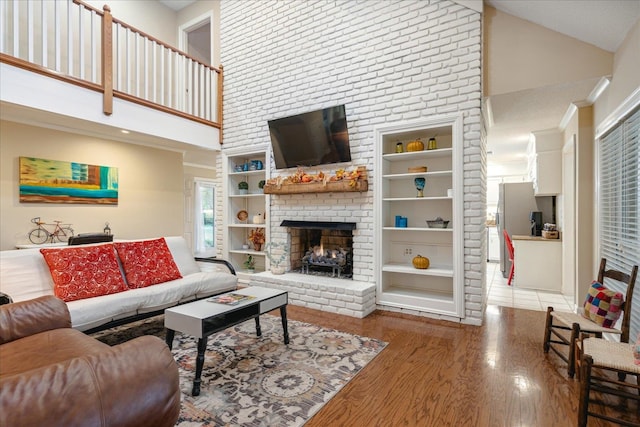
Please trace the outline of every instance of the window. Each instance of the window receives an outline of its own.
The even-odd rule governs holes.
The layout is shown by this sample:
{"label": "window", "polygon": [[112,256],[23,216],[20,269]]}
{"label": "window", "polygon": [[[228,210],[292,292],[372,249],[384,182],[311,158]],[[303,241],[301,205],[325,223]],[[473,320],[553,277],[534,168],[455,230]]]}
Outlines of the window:
{"label": "window", "polygon": [[[600,255],[607,259],[607,267],[629,273],[633,265],[640,265],[640,106],[636,108],[600,138],[599,151],[600,167],[599,207]],[[640,331],[640,287],[636,284],[633,297],[634,309],[631,315],[631,331],[630,340],[634,340]],[[616,289],[614,284],[610,283],[606,286]]]}
{"label": "window", "polygon": [[213,182],[195,179],[195,207],[194,211],[195,215],[194,221],[195,227],[194,233],[195,237],[194,245],[195,253],[199,256],[211,256],[215,255],[215,188]]}

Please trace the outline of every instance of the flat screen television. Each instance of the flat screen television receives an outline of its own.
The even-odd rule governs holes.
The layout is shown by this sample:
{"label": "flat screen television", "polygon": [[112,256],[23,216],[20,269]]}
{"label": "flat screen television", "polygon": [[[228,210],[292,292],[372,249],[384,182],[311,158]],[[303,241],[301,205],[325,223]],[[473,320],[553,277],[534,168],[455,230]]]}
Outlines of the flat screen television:
{"label": "flat screen television", "polygon": [[281,169],[302,166],[310,166],[351,161],[348,132],[344,105],[331,107],[268,121],[271,143],[276,169]]}

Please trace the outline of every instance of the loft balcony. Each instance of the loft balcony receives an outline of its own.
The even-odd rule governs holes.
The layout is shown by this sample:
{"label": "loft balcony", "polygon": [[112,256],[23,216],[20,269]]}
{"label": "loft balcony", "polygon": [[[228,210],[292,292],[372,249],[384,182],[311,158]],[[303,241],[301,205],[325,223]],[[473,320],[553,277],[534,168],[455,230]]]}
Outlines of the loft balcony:
{"label": "loft balcony", "polygon": [[[220,150],[222,123],[222,69],[205,64],[112,16],[109,7],[99,10],[78,0],[5,0],[0,3],[0,118],[8,120],[163,148],[185,150]],[[124,138],[122,131],[130,132]]]}

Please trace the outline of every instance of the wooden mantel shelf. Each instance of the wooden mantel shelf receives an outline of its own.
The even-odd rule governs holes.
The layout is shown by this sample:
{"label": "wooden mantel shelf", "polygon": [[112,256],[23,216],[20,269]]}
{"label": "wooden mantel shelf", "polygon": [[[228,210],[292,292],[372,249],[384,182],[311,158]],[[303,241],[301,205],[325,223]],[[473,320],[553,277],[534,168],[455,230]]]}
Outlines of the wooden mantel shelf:
{"label": "wooden mantel shelf", "polygon": [[302,183],[282,183],[281,185],[271,184],[266,184],[264,187],[264,194],[281,194],[279,195],[289,194],[318,193],[341,192],[364,192],[368,190],[368,183],[367,179],[360,179],[356,181],[354,186],[352,186],[350,180],[332,181],[324,183],[320,182]]}

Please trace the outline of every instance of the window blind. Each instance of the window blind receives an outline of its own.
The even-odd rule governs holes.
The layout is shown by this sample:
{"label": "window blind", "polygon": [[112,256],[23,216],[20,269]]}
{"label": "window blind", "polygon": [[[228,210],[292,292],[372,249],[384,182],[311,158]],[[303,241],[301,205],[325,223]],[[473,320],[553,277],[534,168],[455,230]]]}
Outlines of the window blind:
{"label": "window blind", "polygon": [[[629,273],[634,265],[640,265],[640,107],[636,107],[631,113],[600,138],[599,155],[600,184],[599,189],[599,224],[600,256],[607,259],[607,267]],[[633,306],[631,312],[631,328],[630,341],[634,341],[640,331],[640,285],[636,283],[633,298]],[[607,287],[624,292],[626,291],[617,281],[604,283]]]}

